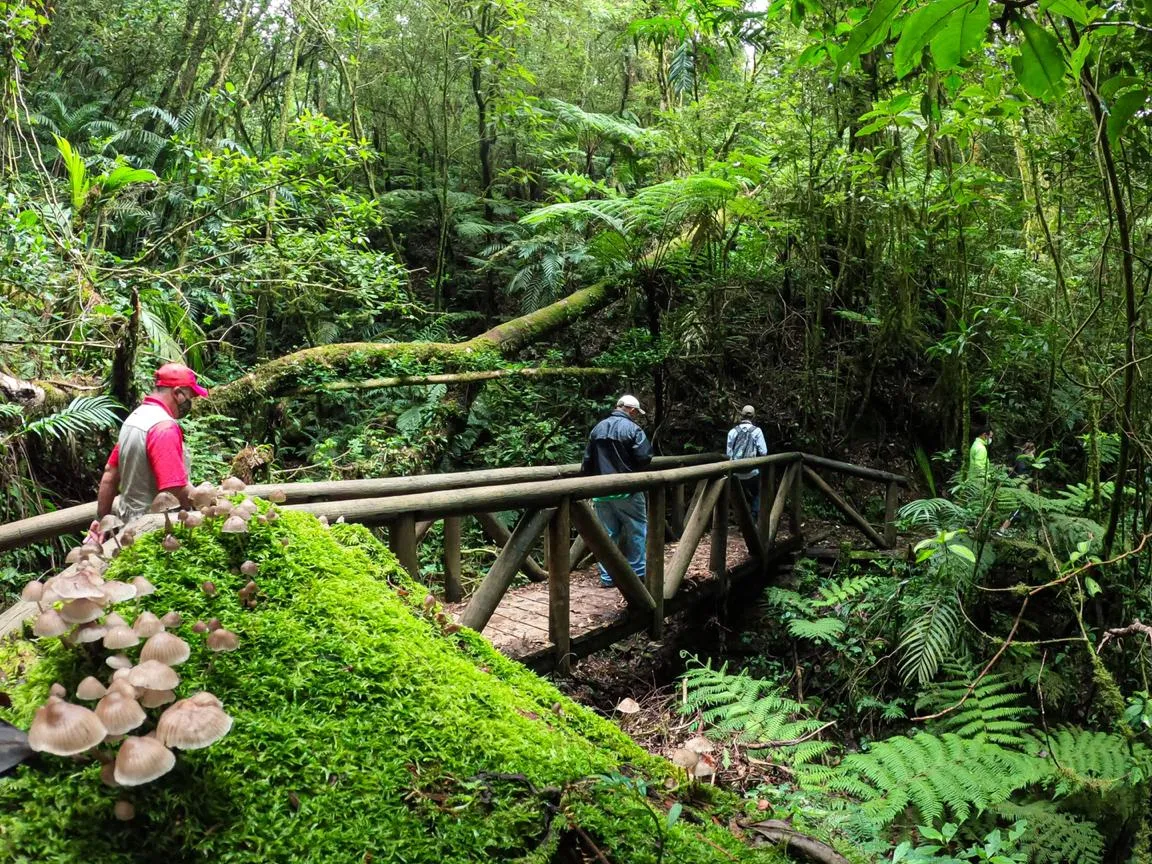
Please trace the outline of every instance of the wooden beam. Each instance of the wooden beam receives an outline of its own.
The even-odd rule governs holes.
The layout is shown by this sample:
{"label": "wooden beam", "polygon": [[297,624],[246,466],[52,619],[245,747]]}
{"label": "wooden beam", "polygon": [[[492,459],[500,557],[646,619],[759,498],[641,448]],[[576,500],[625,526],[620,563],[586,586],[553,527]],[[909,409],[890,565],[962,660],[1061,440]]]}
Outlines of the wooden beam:
{"label": "wooden beam", "polygon": [[654,641],[663,639],[664,606],[665,533],[659,528],[665,524],[667,491],[665,486],[658,486],[651,490],[648,497],[648,507],[649,529],[647,533],[645,582],[649,594],[655,604],[649,634]]}
{"label": "wooden beam", "polygon": [[460,623],[478,632],[482,632],[511,584],[516,573],[520,568],[530,549],[536,542],[547,525],[553,511],[549,508],[526,512],[488,572],[460,618]]}
{"label": "wooden beam", "polygon": [[767,534],[764,540],[765,549],[771,549],[774,545],[790,488],[799,469],[799,463],[795,463],[787,467],[777,490],[775,498],[770,509]]}
{"label": "wooden beam", "polygon": [[839,495],[817,474],[805,464],[803,471],[805,475],[844,516],[865,534],[870,541],[879,549],[886,549],[888,545],[880,534],[870,525],[866,519]]}
{"label": "wooden beam", "polygon": [[789,525],[792,536],[803,537],[802,523],[803,513],[803,482],[802,463],[797,463],[797,468],[792,481],[790,492]]}
{"label": "wooden beam", "polygon": [[764,559],[764,549],[756,521],[752,517],[750,507],[745,494],[743,486],[737,478],[733,477],[730,481],[731,486],[730,493],[737,522],[749,554],[754,559],[760,560]]}
{"label": "wooden beam", "polygon": [[432,519],[416,521],[415,528],[415,541],[418,546],[421,543],[429,531],[437,520]]}
{"label": "wooden beam", "polygon": [[689,517],[683,534],[678,544],[672,559],[666,570],[664,595],[666,600],[673,598],[681,584],[709,520],[717,499],[728,481],[726,475],[714,479],[702,495],[699,503]]}
{"label": "wooden beam", "polygon": [[581,563],[588,555],[588,551],[586,543],[581,535],[577,534],[570,545],[569,554],[569,565],[570,573],[578,570]]}
{"label": "wooden beam", "polygon": [[449,516],[444,519],[443,544],[443,562],[445,582],[445,601],[450,602],[459,602],[463,596],[461,577],[462,572],[461,549],[462,517],[456,516]]}
{"label": "wooden beam", "polygon": [[904,476],[880,470],[838,461],[803,453],[803,461],[808,464],[824,468],[835,472],[881,482],[893,482],[904,486],[908,485],[908,479]]}
{"label": "wooden beam", "polygon": [[897,538],[896,521],[896,516],[899,494],[899,483],[889,482],[886,490],[885,503],[885,516],[884,539],[886,547],[891,548],[895,546]]}
{"label": "wooden beam", "polygon": [[710,551],[710,570],[720,584],[721,597],[727,597],[729,587],[728,580],[727,555],[730,499],[729,491],[732,479],[729,475],[722,486],[713,509]]}
{"label": "wooden beam", "polygon": [[649,613],[655,609],[655,602],[618,547],[586,501],[573,500],[570,509],[572,521],[597,559],[604,567],[616,586],[626,598],[630,607]]}
{"label": "wooden beam", "polygon": [[689,520],[699,504],[701,497],[708,487],[710,479],[715,478],[701,477],[694,485],[693,492],[689,498],[688,505],[685,512],[685,523]]}
{"label": "wooden beam", "polygon": [[563,499],[549,520],[546,543],[549,581],[549,635],[555,651],[557,671],[566,676],[571,671],[570,654],[571,639],[570,610],[570,572],[569,568],[570,504],[569,499]]}
{"label": "wooden beam", "polygon": [[[511,535],[509,531],[496,517],[494,513],[477,513],[475,516],[483,531],[491,540],[501,547],[506,546]],[[529,580],[533,582],[545,582],[548,578],[548,572],[529,554],[525,559],[521,569]]]}
{"label": "wooden beam", "polygon": [[419,563],[415,531],[415,520],[413,514],[402,514],[389,524],[389,547],[400,563],[414,579],[419,579]]}
{"label": "wooden beam", "polygon": [[[283,493],[287,504],[365,499],[542,481],[580,476],[582,468],[579,463],[554,466],[519,467],[384,478],[249,485],[245,491],[252,496],[266,498],[274,492]],[[86,529],[95,518],[96,503],[90,502],[27,518],[0,526],[0,552]],[[722,453],[654,457],[651,464],[652,471],[724,461]],[[342,513],[338,512],[323,513],[333,520]]]}

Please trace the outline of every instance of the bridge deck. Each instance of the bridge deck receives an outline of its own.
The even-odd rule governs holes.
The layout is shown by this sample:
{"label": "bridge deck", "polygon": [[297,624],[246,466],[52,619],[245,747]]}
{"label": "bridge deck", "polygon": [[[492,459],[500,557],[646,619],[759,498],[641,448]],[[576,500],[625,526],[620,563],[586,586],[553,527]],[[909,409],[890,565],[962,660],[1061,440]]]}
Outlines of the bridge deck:
{"label": "bridge deck", "polygon": [[[507,591],[482,634],[502,653],[515,659],[527,659],[549,649],[549,593],[547,583],[529,583]],[[598,569],[594,566],[571,573],[570,581],[570,604],[571,636],[574,641],[625,624],[630,619],[624,598],[618,590],[600,588]],[[705,583],[715,581],[709,569],[710,551],[709,538],[705,537],[696,548],[682,589],[690,594]],[[727,550],[727,565],[730,572],[750,560],[743,539],[729,536]],[[446,611],[458,617],[468,605],[464,602],[446,605]],[[670,560],[678,544],[668,543],[665,560]]]}

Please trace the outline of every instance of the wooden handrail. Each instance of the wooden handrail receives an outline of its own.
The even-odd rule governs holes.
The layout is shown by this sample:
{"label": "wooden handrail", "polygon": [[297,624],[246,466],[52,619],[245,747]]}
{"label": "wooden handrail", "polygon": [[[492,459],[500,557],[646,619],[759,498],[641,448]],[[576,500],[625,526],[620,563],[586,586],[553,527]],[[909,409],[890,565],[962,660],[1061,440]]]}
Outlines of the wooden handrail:
{"label": "wooden handrail", "polygon": [[[582,465],[573,463],[557,466],[534,466],[385,478],[250,485],[246,491],[252,495],[265,498],[274,491],[283,492],[287,503],[362,499],[550,480],[578,476]],[[97,514],[95,501],[5,524],[0,526],[0,552],[68,534],[86,530]],[[657,457],[651,461],[654,468],[667,468],[720,462],[725,458],[719,452]]]}

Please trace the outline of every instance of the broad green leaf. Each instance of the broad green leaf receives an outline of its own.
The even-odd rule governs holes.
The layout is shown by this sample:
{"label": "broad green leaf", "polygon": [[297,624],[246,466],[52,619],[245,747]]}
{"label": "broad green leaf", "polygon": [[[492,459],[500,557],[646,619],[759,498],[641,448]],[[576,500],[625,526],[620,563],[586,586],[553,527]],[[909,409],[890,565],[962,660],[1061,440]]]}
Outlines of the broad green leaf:
{"label": "broad green leaf", "polygon": [[955,12],[962,7],[971,4],[971,0],[934,0],[913,13],[906,19],[893,56],[895,71],[898,78],[905,77],[919,62],[922,50],[944,26]]}
{"label": "broad green leaf", "polygon": [[1068,18],[1083,26],[1088,23],[1089,17],[1086,7],[1078,0],[1041,0],[1039,7],[1040,14],[1047,12]]}
{"label": "broad green leaf", "polygon": [[838,59],[838,69],[849,63],[861,54],[870,50],[882,41],[887,35],[893,21],[903,4],[904,0],[878,0],[865,19],[855,26]]}
{"label": "broad green leaf", "polygon": [[984,42],[990,22],[989,0],[974,0],[976,1],[962,6],[949,16],[940,30],[931,40],[931,50],[934,63],[938,70],[945,70],[955,68],[965,56],[979,49]]}
{"label": "broad green leaf", "polygon": [[1148,93],[1145,88],[1133,89],[1120,94],[1110,106],[1106,124],[1107,133],[1111,143],[1115,146],[1132,118],[1146,105]]}
{"label": "broad green leaf", "polygon": [[947,548],[952,554],[968,562],[973,564],[977,561],[974,552],[966,546],[955,544],[949,544]]}
{"label": "broad green leaf", "polygon": [[1012,65],[1018,80],[1025,92],[1037,99],[1048,99],[1059,95],[1065,87],[1065,65],[1058,42],[1053,35],[1030,19],[1024,18],[1019,23],[1022,35],[1019,56],[1012,58]]}
{"label": "broad green leaf", "polygon": [[1091,577],[1085,576],[1084,583],[1085,589],[1089,597],[1093,597],[1100,593],[1102,589],[1098,583]]}
{"label": "broad green leaf", "polygon": [[1145,79],[1131,76],[1115,76],[1105,81],[1098,87],[1098,91],[1101,97],[1105,99],[1111,99],[1112,96],[1121,90],[1134,86],[1143,84]]}
{"label": "broad green leaf", "polygon": [[1081,40],[1072,53],[1070,60],[1070,70],[1072,79],[1075,80],[1079,78],[1082,68],[1090,53],[1093,46],[1092,37],[1093,34],[1089,31],[1085,31],[1081,36]]}

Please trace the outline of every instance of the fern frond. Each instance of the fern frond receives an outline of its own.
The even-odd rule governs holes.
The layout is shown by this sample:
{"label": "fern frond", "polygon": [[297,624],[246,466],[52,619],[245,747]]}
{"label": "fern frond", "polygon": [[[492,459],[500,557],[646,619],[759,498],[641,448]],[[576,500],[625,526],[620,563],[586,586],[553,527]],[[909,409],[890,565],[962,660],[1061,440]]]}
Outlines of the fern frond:
{"label": "fern frond", "polygon": [[969,695],[969,682],[977,676],[973,671],[954,663],[944,665],[950,680],[934,685],[916,702],[917,711],[935,713],[963,702],[959,707],[938,720],[935,725],[940,732],[952,732],[964,738],[990,741],[1006,748],[1023,750],[1027,742],[1022,733],[1032,728],[1032,724],[1026,720],[1035,713],[1032,709],[1022,704],[1024,696],[1016,690],[1017,681],[1007,674],[990,674],[981,679]]}
{"label": "fern frond", "polygon": [[955,644],[960,630],[960,619],[957,600],[953,595],[943,594],[925,604],[920,614],[907,625],[903,633],[900,649],[903,654],[900,665],[901,673],[905,683],[914,679],[923,686],[931,681]]}
{"label": "fern frond", "polygon": [[789,631],[793,636],[831,643],[834,638],[843,634],[846,628],[845,623],[837,618],[827,617],[815,620],[795,619],[789,622]]}
{"label": "fern frond", "polygon": [[68,406],[52,414],[37,419],[23,426],[23,433],[42,437],[59,438],[79,436],[114,426],[119,422],[115,410],[121,406],[113,399],[106,396],[82,396],[74,398]]}

